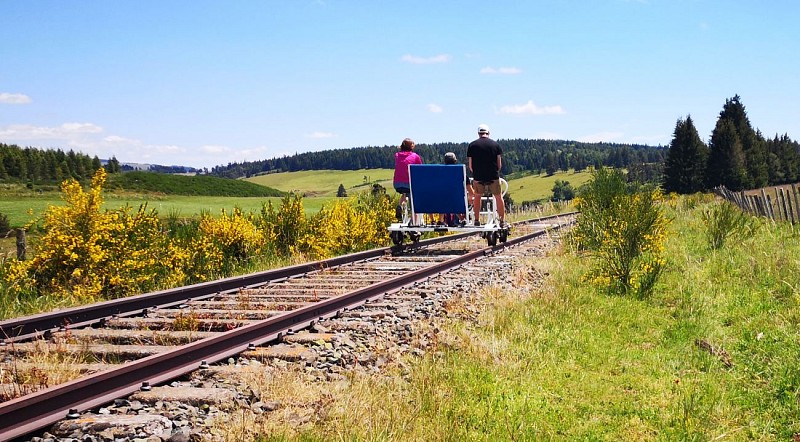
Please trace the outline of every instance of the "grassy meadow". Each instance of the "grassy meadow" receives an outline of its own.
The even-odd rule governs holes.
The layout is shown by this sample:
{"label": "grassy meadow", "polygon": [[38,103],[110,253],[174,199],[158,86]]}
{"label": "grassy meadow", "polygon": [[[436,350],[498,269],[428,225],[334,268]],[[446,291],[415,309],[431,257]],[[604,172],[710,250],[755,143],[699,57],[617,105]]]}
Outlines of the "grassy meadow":
{"label": "grassy meadow", "polygon": [[[651,297],[644,299],[610,294],[582,281],[591,264],[586,257],[561,249],[544,258],[532,258],[512,274],[516,289],[488,288],[477,296],[483,303],[476,321],[460,320],[466,310],[457,301],[449,306],[450,316],[438,325],[433,347],[424,357],[408,357],[387,374],[354,374],[331,390],[310,382],[300,373],[280,373],[277,379],[262,379],[259,387],[264,394],[295,394],[295,399],[282,400],[291,415],[291,407],[326,403],[326,411],[316,423],[298,427],[270,420],[270,416],[254,417],[244,429],[232,423],[227,427],[237,435],[255,431],[255,441],[304,440],[549,441],[793,441],[800,439],[800,339],[800,240],[794,227],[757,221],[753,231],[715,251],[709,245],[702,213],[718,202],[690,197],[674,201],[667,213],[672,220],[666,251],[668,266]],[[526,275],[546,276],[545,284],[526,285]]]}
{"label": "grassy meadow", "polygon": [[509,184],[509,194],[515,203],[521,203],[527,201],[539,201],[551,197],[553,193],[553,188],[556,180],[567,181],[576,190],[591,178],[591,172],[586,171],[578,172],[571,171],[569,172],[560,172],[550,176],[544,174],[530,175],[508,180]]}
{"label": "grassy meadow", "polygon": [[[335,197],[340,184],[344,185],[348,193],[367,188],[373,183],[379,184],[392,192],[393,169],[371,169],[355,171],[306,171],[270,174],[253,177],[246,180],[286,192],[304,193],[307,197]],[[577,173],[573,172],[560,172],[551,176],[543,174],[522,176],[521,178],[509,179],[509,193],[515,202],[544,200],[552,196],[552,190],[556,180],[567,181],[576,189],[591,178],[591,173],[586,171]]]}
{"label": "grassy meadow", "polygon": [[286,192],[292,192],[303,195],[307,198],[313,198],[317,197],[328,198],[336,197],[340,184],[344,186],[348,194],[362,190],[368,190],[373,183],[379,184],[388,190],[392,190],[393,169],[365,169],[353,171],[322,170],[290,172],[268,174],[247,178],[246,181],[273,188]]}

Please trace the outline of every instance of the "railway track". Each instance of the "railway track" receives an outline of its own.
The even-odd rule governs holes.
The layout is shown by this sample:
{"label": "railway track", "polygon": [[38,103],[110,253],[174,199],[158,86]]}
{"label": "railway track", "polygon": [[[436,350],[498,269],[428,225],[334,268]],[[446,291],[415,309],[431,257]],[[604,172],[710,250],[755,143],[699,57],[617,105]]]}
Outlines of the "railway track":
{"label": "railway track", "polygon": [[[503,251],[571,223],[573,213],[514,224],[513,235],[507,243],[485,248],[485,241],[473,234],[449,235],[405,246],[400,254],[397,248],[378,249],[317,262],[153,293],[72,309],[0,322],[0,330],[7,337],[0,348],[3,401],[0,405],[0,440],[20,438],[67,418],[75,419],[83,412],[179,378],[188,374],[243,355],[250,358],[292,360],[307,358],[302,349],[294,352],[265,344],[314,342],[332,339],[322,324],[351,314],[358,307],[368,303],[373,308],[394,309],[371,300],[388,298],[408,287],[452,269]],[[300,330],[311,328],[312,334]]]}

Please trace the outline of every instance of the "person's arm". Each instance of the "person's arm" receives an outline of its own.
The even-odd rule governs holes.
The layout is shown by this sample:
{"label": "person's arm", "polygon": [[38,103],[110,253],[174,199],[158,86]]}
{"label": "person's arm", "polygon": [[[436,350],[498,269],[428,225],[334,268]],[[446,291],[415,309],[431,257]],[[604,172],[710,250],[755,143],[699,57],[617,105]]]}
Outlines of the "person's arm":
{"label": "person's arm", "polygon": [[499,154],[497,157],[497,169],[498,173],[501,171],[502,167],[502,162],[501,157]]}
{"label": "person's arm", "polygon": [[472,157],[468,157],[468,165],[470,173],[472,173],[474,176],[474,172],[472,164]]}

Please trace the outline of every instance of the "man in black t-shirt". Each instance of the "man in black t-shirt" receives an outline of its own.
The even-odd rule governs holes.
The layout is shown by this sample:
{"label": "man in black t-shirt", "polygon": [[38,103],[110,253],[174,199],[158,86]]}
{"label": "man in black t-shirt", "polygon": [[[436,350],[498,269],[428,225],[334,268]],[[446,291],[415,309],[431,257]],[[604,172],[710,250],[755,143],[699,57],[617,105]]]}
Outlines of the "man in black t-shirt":
{"label": "man in black t-shirt", "polygon": [[478,129],[479,138],[469,144],[467,152],[468,166],[473,175],[473,207],[475,219],[475,226],[479,225],[479,217],[481,205],[481,199],[487,188],[495,198],[497,205],[497,211],[501,227],[505,227],[504,215],[505,211],[499,180],[499,173],[502,167],[501,155],[503,150],[498,143],[489,137],[490,133],[487,125],[481,124]]}

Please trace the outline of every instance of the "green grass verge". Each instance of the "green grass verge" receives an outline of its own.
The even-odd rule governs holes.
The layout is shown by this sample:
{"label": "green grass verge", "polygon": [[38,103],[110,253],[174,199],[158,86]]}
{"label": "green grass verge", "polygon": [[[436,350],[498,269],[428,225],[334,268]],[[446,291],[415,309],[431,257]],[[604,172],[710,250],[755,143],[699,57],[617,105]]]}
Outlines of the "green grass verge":
{"label": "green grass verge", "polygon": [[714,252],[708,247],[699,214],[705,205],[680,204],[668,214],[674,219],[666,252],[670,263],[652,298],[642,300],[605,294],[580,280],[589,267],[586,257],[563,254],[529,262],[530,272],[550,275],[548,284],[540,289],[494,294],[492,303],[483,308],[477,327],[453,321],[436,349],[423,358],[413,360],[395,376],[355,378],[347,392],[340,394],[325,421],[296,435],[288,431],[277,440],[341,440],[536,441],[543,440],[748,441],[798,440],[800,436],[800,277],[800,235],[789,225],[762,224],[750,238]]}

